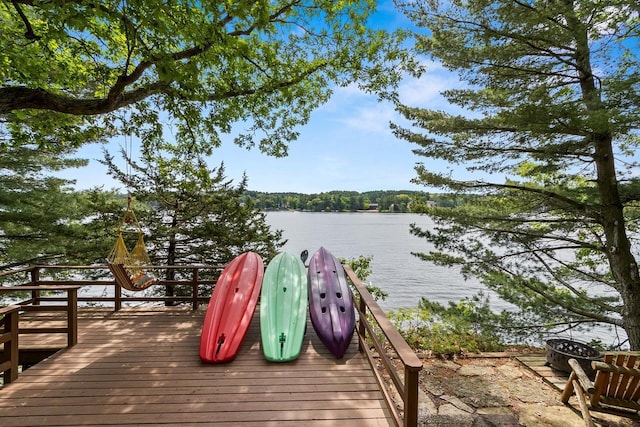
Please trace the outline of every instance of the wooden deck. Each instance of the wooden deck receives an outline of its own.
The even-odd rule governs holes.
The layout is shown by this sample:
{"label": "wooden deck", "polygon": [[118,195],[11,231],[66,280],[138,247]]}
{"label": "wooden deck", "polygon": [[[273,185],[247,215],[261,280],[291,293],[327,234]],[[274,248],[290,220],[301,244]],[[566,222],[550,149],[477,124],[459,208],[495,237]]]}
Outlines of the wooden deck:
{"label": "wooden deck", "polygon": [[309,323],[301,356],[296,362],[268,363],[261,353],[259,333],[259,316],[254,316],[250,330],[236,360],[228,364],[214,365],[201,363],[198,356],[200,333],[204,311],[158,307],[127,309],[117,312],[94,309],[81,309],[79,315],[78,345],[60,352],[20,374],[18,380],[0,389],[0,425],[7,426],[134,425],[283,426],[392,426],[393,420],[373,372],[364,356],[358,352],[356,336],[343,360],[337,360],[322,346]]}

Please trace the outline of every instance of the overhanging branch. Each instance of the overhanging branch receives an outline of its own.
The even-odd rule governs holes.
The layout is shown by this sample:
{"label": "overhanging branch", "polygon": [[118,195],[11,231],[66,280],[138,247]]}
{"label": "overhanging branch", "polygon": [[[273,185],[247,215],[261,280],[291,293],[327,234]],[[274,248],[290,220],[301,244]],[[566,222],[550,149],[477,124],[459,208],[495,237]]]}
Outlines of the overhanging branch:
{"label": "overhanging branch", "polygon": [[108,113],[146,98],[152,95],[169,91],[169,85],[163,82],[157,82],[130,92],[126,92],[113,99],[88,98],[80,99],[53,93],[45,90],[25,87],[8,87],[0,88],[0,114],[6,114],[14,110],[29,109],[49,110],[74,115],[95,115]]}
{"label": "overhanging branch", "polygon": [[13,5],[23,22],[26,28],[25,37],[27,39],[33,41],[39,40],[41,37],[35,34],[31,25],[28,19],[22,10],[20,6],[16,0],[12,0]]}

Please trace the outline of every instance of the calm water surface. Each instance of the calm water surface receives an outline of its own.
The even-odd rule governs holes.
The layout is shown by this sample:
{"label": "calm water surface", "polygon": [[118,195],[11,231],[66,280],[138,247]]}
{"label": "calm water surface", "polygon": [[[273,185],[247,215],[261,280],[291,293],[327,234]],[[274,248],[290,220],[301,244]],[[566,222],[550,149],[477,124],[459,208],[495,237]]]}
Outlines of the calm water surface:
{"label": "calm water surface", "polygon": [[337,257],[349,259],[363,256],[372,256],[372,273],[369,280],[389,294],[387,300],[379,302],[384,310],[416,307],[419,298],[423,296],[439,302],[456,301],[475,294],[485,288],[477,281],[471,280],[465,281],[458,270],[434,265],[421,260],[411,254],[413,252],[427,252],[432,248],[427,241],[410,234],[409,227],[412,222],[425,227],[431,223],[426,217],[415,214],[281,212],[267,212],[267,222],[275,228],[283,230],[283,237],[288,240],[283,250],[296,254],[307,248],[310,256],[322,245]]}
{"label": "calm water surface", "polygon": [[[349,213],[273,212],[267,212],[267,222],[272,226],[283,231],[283,237],[289,240],[282,250],[297,254],[307,248],[310,256],[322,245],[337,257],[349,259],[363,255],[372,257],[372,273],[369,279],[372,284],[381,288],[388,293],[387,300],[378,302],[385,311],[416,307],[421,296],[445,304],[449,301],[457,302],[466,297],[471,297],[483,289],[490,297],[490,306],[498,312],[511,306],[497,298],[475,279],[465,280],[457,269],[437,266],[414,257],[411,252],[428,252],[432,247],[427,241],[410,234],[409,227],[413,222],[427,229],[433,224],[428,218],[417,214]],[[600,339],[606,344],[619,343],[627,338],[623,330],[613,330],[607,327],[597,327],[591,332],[568,331],[554,336],[588,342],[592,339]]]}

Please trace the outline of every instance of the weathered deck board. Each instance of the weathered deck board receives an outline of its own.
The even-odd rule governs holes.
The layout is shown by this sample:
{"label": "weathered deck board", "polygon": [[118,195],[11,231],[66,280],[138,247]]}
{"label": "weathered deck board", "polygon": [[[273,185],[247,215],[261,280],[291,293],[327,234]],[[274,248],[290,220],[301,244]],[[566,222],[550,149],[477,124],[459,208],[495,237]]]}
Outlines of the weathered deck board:
{"label": "weathered deck board", "polygon": [[[81,310],[79,322],[79,344],[30,368],[19,376],[18,380],[0,390],[0,425],[7,426],[136,425],[311,426],[353,425],[364,426],[391,426],[393,421],[369,364],[358,351],[355,338],[343,360],[337,360],[322,346],[309,323],[300,359],[287,363],[268,363],[262,355],[259,336],[259,316],[255,316],[248,334],[236,360],[225,365],[202,364],[198,356],[200,333],[204,311],[159,308],[129,309],[116,313],[97,310]],[[26,337],[34,346],[38,336]]]}

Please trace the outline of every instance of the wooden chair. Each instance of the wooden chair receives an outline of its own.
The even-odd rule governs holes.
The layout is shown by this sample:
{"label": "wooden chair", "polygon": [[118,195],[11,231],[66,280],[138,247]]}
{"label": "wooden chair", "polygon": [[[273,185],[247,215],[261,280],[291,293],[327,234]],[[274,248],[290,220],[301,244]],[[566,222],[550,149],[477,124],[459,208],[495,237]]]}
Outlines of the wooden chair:
{"label": "wooden chair", "polygon": [[593,361],[592,365],[596,373],[593,383],[575,359],[569,359],[572,372],[561,396],[562,402],[566,404],[575,391],[585,424],[590,427],[595,426],[590,411],[600,411],[637,419],[640,408],[640,366],[639,353],[614,353],[604,355],[604,361]]}
{"label": "wooden chair", "polygon": [[130,291],[138,291],[143,290],[158,282],[158,280],[142,272],[138,272],[132,279],[123,264],[117,264],[107,263],[108,266],[114,277],[117,284],[123,288]]}

